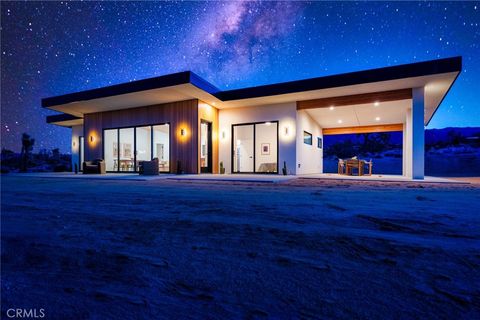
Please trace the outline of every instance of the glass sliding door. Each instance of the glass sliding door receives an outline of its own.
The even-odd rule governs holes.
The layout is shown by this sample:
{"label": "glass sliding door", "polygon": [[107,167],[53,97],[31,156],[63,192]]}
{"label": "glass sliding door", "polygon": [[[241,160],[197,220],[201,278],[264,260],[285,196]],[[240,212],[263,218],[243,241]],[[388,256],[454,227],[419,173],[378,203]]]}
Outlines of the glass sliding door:
{"label": "glass sliding door", "polygon": [[170,160],[170,135],[169,124],[154,125],[115,129],[104,129],[104,157],[106,164],[106,171],[113,172],[138,172],[138,161],[149,161],[155,158],[159,158],[159,170],[162,172],[169,172],[170,168],[169,162]]}
{"label": "glass sliding door", "polygon": [[151,151],[152,147],[152,130],[151,126],[146,126],[144,127],[137,127],[135,135],[136,143],[135,142],[136,148],[135,154],[136,156],[136,168],[138,171],[138,163],[141,161],[149,161],[152,159],[152,155]]}
{"label": "glass sliding door", "polygon": [[170,160],[170,131],[169,124],[162,125],[157,125],[153,126],[153,158],[158,158],[159,162],[159,172],[170,172],[170,165],[169,167]]}
{"label": "glass sliding door", "polygon": [[241,124],[233,125],[232,146],[233,146],[232,155],[232,172],[237,173],[278,173],[278,121],[267,122],[248,124]]}
{"label": "glass sliding door", "polygon": [[80,136],[79,139],[79,171],[83,171],[84,153],[84,136]]}
{"label": "glass sliding door", "polygon": [[255,124],[255,172],[262,173],[278,173],[277,155],[278,122],[266,122],[262,123]]}
{"label": "glass sliding door", "polygon": [[104,131],[104,156],[106,167],[106,171],[118,171],[118,154],[119,156],[118,149],[118,129],[109,129]]}
{"label": "glass sliding door", "polygon": [[248,173],[254,172],[254,125],[233,125],[233,172],[240,173]]}
{"label": "glass sliding door", "polygon": [[134,128],[124,128],[119,130],[119,167],[120,171],[135,171],[134,163],[135,159],[134,158]]}

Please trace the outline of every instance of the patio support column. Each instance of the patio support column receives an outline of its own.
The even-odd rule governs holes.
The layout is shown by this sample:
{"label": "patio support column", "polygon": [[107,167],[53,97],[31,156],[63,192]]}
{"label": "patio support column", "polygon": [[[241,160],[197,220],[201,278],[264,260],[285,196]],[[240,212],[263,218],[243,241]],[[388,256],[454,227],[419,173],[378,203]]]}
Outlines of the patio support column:
{"label": "patio support column", "polygon": [[407,134],[412,130],[408,130],[407,123],[407,119],[408,117],[411,113],[411,109],[407,109],[407,114],[405,120],[403,124],[402,139],[403,137],[402,148],[402,175],[407,177],[411,177],[411,163],[409,163],[408,158],[408,154],[411,148],[409,148],[410,146],[409,141],[407,137]]}
{"label": "patio support column", "polygon": [[[425,108],[424,103],[425,100],[424,95],[424,86],[419,88],[413,88],[412,93],[411,127],[412,149],[412,179],[424,179],[424,152],[425,144],[424,121],[424,112]],[[407,117],[407,125],[408,123],[408,115]]]}
{"label": "patio support column", "polygon": [[412,134],[412,108],[408,108],[406,114],[405,122],[403,126],[403,175],[407,177],[412,178],[412,147],[413,143]]}

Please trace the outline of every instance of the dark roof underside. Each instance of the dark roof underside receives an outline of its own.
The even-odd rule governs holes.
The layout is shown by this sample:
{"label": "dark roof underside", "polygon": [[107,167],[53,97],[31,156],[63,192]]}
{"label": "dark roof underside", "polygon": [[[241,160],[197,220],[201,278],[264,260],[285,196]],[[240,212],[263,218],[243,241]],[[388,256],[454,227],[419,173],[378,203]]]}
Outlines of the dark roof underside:
{"label": "dark roof underside", "polygon": [[219,92],[215,95],[221,100],[226,101],[284,94],[306,91],[323,89],[360,84],[423,76],[450,72],[461,71],[462,65],[462,57],[453,57],[444,59],[428,61],[374,69],[308,79],[268,85]]}
{"label": "dark roof underside", "polygon": [[46,117],[46,122],[49,123],[55,123],[67,121],[83,119],[80,117],[75,116],[68,114],[57,114],[55,115],[51,115]]}
{"label": "dark roof underside", "polygon": [[191,71],[187,71],[168,75],[125,83],[101,88],[42,99],[42,106],[46,108],[78,101],[89,100],[154,89],[184,84],[191,84],[223,101],[237,100],[315,90],[376,82],[454,72],[460,72],[462,67],[462,57],[455,57],[374,69],[368,70],[287,82],[225,91],[221,91]]}

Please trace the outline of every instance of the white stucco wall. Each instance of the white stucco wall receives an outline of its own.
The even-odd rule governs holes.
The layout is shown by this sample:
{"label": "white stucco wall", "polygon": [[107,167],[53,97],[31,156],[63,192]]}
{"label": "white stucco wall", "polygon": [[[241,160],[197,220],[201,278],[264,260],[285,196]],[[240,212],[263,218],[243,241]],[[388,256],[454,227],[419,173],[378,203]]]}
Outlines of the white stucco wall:
{"label": "white stucco wall", "polygon": [[[323,139],[322,129],[316,121],[314,121],[306,111],[300,110],[297,113],[297,130],[296,139],[297,143],[296,152],[297,163],[296,170],[296,174],[300,174],[323,173],[323,149],[318,148],[317,143],[318,136]],[[312,145],[305,144],[303,140],[303,132],[306,131],[312,134]]]}
{"label": "white stucco wall", "polygon": [[282,174],[283,163],[286,162],[288,174],[295,174],[296,156],[295,136],[296,120],[296,102],[289,103],[242,108],[235,108],[219,110],[219,161],[223,161],[227,173],[231,173],[232,149],[231,141],[232,137],[232,125],[237,124],[258,122],[279,121],[279,165],[279,174]]}
{"label": "white stucco wall", "polygon": [[79,137],[84,135],[83,134],[83,125],[79,125],[77,126],[73,126],[72,129],[71,145],[72,161],[72,171],[76,170],[75,169],[75,165],[77,165],[78,170],[80,170],[81,165],[79,162],[79,152],[80,148],[79,143]]}

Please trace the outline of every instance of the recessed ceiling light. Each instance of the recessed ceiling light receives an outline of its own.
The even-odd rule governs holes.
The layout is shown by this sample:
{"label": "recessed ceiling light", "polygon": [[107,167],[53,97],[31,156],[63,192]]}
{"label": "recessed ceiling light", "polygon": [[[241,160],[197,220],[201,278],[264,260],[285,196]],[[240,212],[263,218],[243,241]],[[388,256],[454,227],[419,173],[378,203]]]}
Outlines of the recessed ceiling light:
{"label": "recessed ceiling light", "polygon": [[377,100],[375,103],[374,101],[374,106],[379,106],[379,102]]}
{"label": "recessed ceiling light", "polygon": [[380,121],[380,117],[376,117],[375,119],[376,121]]}
{"label": "recessed ceiling light", "polygon": [[334,106],[330,106],[329,109],[330,110],[334,110]]}
{"label": "recessed ceiling light", "polygon": [[340,124],[343,122],[343,121],[341,119],[336,122]]}
{"label": "recessed ceiling light", "polygon": [[215,106],[216,104],[216,102],[212,102],[212,105]]}

